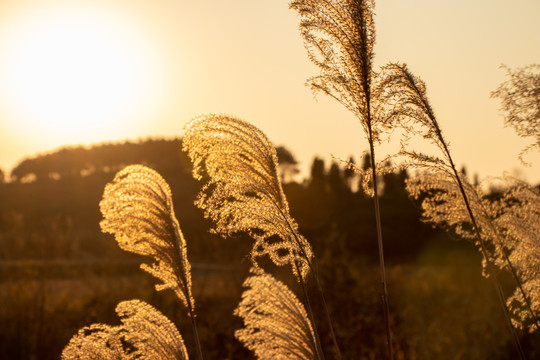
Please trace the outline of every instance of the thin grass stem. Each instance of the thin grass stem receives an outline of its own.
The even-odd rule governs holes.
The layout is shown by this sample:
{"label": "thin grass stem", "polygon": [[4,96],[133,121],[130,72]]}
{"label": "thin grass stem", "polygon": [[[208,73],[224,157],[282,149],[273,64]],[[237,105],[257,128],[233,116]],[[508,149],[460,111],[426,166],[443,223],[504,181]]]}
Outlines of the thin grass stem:
{"label": "thin grass stem", "polygon": [[197,324],[196,315],[190,303],[188,301],[188,309],[191,320],[193,333],[194,338],[196,346],[197,356],[199,360],[203,360],[201,344],[200,343],[200,339],[199,337]]}
{"label": "thin grass stem", "polygon": [[323,352],[319,334],[317,328],[317,324],[316,324],[314,315],[309,298],[306,287],[305,288],[305,283],[302,276],[300,272],[300,268],[296,260],[294,263],[300,279],[300,283],[303,291],[307,308],[312,324],[313,329],[315,334],[315,338],[317,351],[317,356],[319,360],[325,360],[324,354]]}
{"label": "thin grass stem", "polygon": [[[340,349],[337,342],[333,325],[327,304],[321,284],[319,279],[318,270],[312,263],[306,253],[295,231],[285,215],[279,206],[275,202],[271,197],[269,197],[279,211],[285,219],[290,231],[293,235],[296,243],[300,249],[312,273],[313,273],[317,288],[321,298],[326,317],[328,322],[333,343],[336,353],[337,358],[341,360],[342,358]],[[298,265],[295,261],[296,268],[300,278],[301,280],[302,278]],[[305,294],[307,298],[307,293],[305,293]]]}
{"label": "thin grass stem", "polygon": [[384,254],[380,213],[380,209],[378,193],[377,176],[374,149],[374,143],[372,133],[371,124],[368,123],[370,151],[371,164],[372,170],[372,178],[374,194],[374,204],[376,223],[379,259],[382,287],[382,294],[384,318],[386,334],[388,355],[390,360],[393,360],[393,349],[392,345],[388,298],[386,272],[385,269]]}

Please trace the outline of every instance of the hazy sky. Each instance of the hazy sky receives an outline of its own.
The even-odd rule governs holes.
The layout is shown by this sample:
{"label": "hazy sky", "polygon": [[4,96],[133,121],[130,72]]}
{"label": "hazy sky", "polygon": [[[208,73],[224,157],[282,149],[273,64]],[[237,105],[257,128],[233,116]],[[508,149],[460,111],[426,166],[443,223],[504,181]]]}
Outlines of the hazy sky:
{"label": "hazy sky", "polygon": [[[298,29],[298,17],[285,0],[200,0],[196,1],[170,0],[151,1],[135,0],[1,0],[0,5],[0,166],[7,171],[24,157],[50,151],[65,144],[86,143],[152,136],[179,136],[186,122],[196,114],[214,112],[231,114],[256,124],[274,143],[286,145],[300,161],[304,169],[310,166],[313,156],[345,158],[358,155],[368,148],[360,123],[336,102],[319,95],[315,98],[304,82],[318,70],[308,61]],[[523,176],[529,181],[540,182],[540,155],[530,156],[534,167],[521,167],[516,156],[528,143],[503,126],[498,100],[490,98],[490,92],[505,79],[500,63],[513,68],[540,62],[540,2],[536,0],[477,0],[473,1],[381,0],[376,3],[376,67],[395,61],[408,63],[410,70],[426,82],[429,96],[457,163],[482,176],[500,176],[506,171]]]}

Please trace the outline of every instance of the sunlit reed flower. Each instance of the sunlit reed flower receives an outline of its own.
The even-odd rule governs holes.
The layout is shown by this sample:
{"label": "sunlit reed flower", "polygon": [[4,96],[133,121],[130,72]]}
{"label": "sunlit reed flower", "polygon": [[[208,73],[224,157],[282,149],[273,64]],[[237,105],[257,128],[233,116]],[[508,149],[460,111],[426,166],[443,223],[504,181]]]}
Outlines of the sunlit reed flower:
{"label": "sunlit reed flower", "polygon": [[235,336],[249,349],[253,351],[258,359],[298,359],[308,360],[317,359],[317,353],[316,340],[312,325],[303,306],[292,292],[282,283],[270,275],[257,270],[254,275],[250,276],[244,283],[245,290],[240,303],[234,313],[243,319],[245,327],[235,332]]}
{"label": "sunlit reed flower", "polygon": [[255,266],[257,257],[267,255],[277,265],[291,264],[293,273],[303,280],[308,272],[313,255],[310,245],[304,237],[299,234],[297,223],[290,215],[288,203],[283,192],[277,170],[277,158],[274,146],[260,130],[247,122],[225,115],[200,115],[187,124],[183,141],[183,149],[187,152],[193,163],[193,172],[195,177],[206,182],[200,193],[196,203],[204,212],[205,216],[213,220],[215,232],[226,236],[239,232],[247,232],[255,241],[251,254]]}
{"label": "sunlit reed flower", "polygon": [[174,213],[171,192],[167,183],[156,171],[141,165],[131,165],[119,172],[111,183],[106,186],[100,208],[104,218],[101,223],[102,231],[114,234],[117,241],[121,248],[127,251],[154,258],[155,262],[150,266],[142,263],[141,268],[161,280],[161,284],[156,285],[157,290],[172,289],[190,311],[194,308],[194,302],[191,290],[191,267],[187,257],[187,250],[185,241]]}
{"label": "sunlit reed flower", "polygon": [[147,303],[137,300],[132,300],[119,303],[115,309],[123,324],[117,326],[111,326],[104,324],[95,324],[81,329],[70,341],[62,353],[62,360],[83,359],[112,360],[151,359],[155,360],[168,359],[187,360],[188,356],[183,340],[175,325],[171,322],[160,312]]}

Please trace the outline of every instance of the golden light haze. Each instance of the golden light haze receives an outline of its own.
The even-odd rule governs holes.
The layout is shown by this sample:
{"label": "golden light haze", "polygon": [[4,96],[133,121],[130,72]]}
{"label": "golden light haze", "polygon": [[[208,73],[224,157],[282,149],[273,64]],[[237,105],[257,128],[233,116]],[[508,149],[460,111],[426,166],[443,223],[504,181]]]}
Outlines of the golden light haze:
{"label": "golden light haze", "polygon": [[[348,158],[351,154],[357,156],[368,147],[360,123],[338,103],[322,96],[315,98],[304,82],[319,71],[308,61],[298,29],[298,18],[285,1],[265,0],[198,1],[88,0],[3,0],[0,4],[0,167],[7,171],[23,157],[49,151],[66,144],[89,143],[152,136],[181,136],[183,125],[196,114],[212,112],[232,114],[255,124],[275,143],[287,146],[300,161],[304,170],[309,168],[313,156]],[[498,67],[503,63],[513,68],[539,62],[540,56],[540,4],[537,0],[499,1],[467,1],[439,2],[423,0],[401,1],[381,0],[376,3],[376,66],[392,61],[406,62],[412,71],[426,82],[432,104],[457,162],[482,176],[500,176],[506,171],[520,175],[533,182],[540,182],[540,155],[528,156],[534,167],[520,166],[517,155],[529,143],[504,126],[497,99],[490,99],[490,94],[505,78],[505,71]]]}

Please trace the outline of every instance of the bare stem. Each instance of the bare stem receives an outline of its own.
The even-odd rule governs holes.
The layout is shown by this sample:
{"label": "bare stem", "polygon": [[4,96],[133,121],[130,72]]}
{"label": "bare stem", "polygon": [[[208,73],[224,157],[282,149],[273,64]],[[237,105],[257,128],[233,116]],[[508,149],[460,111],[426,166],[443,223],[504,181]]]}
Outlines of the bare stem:
{"label": "bare stem", "polygon": [[[328,321],[330,330],[336,353],[337,358],[341,360],[342,358],[340,350],[338,345],[330,315],[325,297],[319,280],[317,271],[316,271],[312,269],[317,287],[318,290],[322,300],[327,320]],[[316,258],[315,261],[316,263]]]}
{"label": "bare stem", "polygon": [[314,315],[309,298],[301,272],[297,261],[294,262],[297,271],[299,275],[301,285],[304,295],[309,314],[312,324],[313,329],[315,334],[315,338],[317,350],[317,356],[319,360],[325,360],[325,359],[317,328],[317,325],[315,321]]}
{"label": "bare stem", "polygon": [[376,222],[378,247],[380,268],[383,296],[382,296],[384,311],[384,317],[387,341],[388,354],[390,360],[393,360],[393,352],[391,336],[391,332],[389,314],[388,294],[387,289],[387,283],[384,259],[384,255],[380,211],[377,180],[377,175],[374,150],[374,143],[372,131],[370,122],[369,124],[368,122],[370,153],[372,173],[372,178],[374,193],[374,202]]}
{"label": "bare stem", "polygon": [[202,352],[198,330],[197,326],[196,315],[194,311],[190,302],[188,300],[188,309],[192,324],[193,333],[196,345],[197,355],[199,360],[203,360]]}
{"label": "bare stem", "polygon": [[[280,207],[276,203],[270,196],[269,198],[274,204],[285,220],[294,238],[296,243],[300,249],[304,258],[306,261],[312,273],[313,273],[317,288],[322,300],[325,313],[328,322],[333,343],[336,353],[337,358],[340,360],[342,359],[341,352],[337,342],[333,325],[327,304],[322,287],[319,280],[318,271],[313,265],[310,260],[306,253],[304,248],[301,243],[295,231]],[[302,282],[302,277],[297,261],[295,264],[298,275]],[[309,302],[306,291],[305,293],[306,299]],[[304,286],[303,282],[302,284],[303,288]]]}

